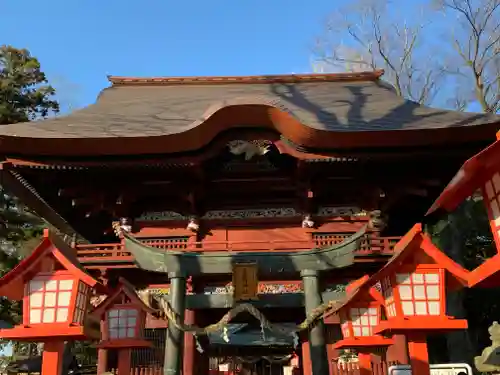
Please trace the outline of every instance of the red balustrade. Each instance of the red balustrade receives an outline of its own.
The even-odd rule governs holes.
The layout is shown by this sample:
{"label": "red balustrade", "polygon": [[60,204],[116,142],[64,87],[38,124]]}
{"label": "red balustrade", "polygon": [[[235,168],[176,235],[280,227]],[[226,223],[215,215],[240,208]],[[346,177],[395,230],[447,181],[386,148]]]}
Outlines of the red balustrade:
{"label": "red balustrade", "polygon": [[[350,235],[343,233],[341,234],[329,234],[316,237],[309,241],[299,240],[242,241],[213,241],[189,242],[183,239],[176,240],[154,239],[148,239],[143,241],[145,245],[169,251],[198,252],[284,252],[306,251],[312,249],[325,248],[340,243]],[[79,261],[83,263],[117,260],[121,263],[129,261],[133,263],[133,256],[126,248],[125,243],[115,243],[111,244],[80,244],[76,246]],[[394,247],[401,237],[381,237],[371,234],[367,234],[362,240],[359,248],[356,252],[356,256],[385,255],[392,255]]]}

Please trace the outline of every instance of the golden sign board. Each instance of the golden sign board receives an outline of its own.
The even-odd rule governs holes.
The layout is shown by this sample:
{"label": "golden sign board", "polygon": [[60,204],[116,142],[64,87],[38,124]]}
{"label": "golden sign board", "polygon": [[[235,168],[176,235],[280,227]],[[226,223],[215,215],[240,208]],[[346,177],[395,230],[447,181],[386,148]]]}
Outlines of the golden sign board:
{"label": "golden sign board", "polygon": [[234,301],[254,300],[257,299],[258,287],[258,269],[256,263],[243,263],[239,264],[233,264],[233,297]]}

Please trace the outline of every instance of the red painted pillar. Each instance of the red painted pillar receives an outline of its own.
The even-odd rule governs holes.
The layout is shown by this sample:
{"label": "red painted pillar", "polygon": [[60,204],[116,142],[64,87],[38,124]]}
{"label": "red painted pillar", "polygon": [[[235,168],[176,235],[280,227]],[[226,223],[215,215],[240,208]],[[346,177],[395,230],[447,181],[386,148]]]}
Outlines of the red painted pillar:
{"label": "red painted pillar", "polygon": [[392,336],[394,343],[388,347],[386,354],[386,360],[388,365],[397,364],[404,364],[408,365],[409,363],[407,341],[406,336],[401,334]]}
{"label": "red painted pillar", "polygon": [[422,333],[415,332],[407,336],[408,342],[408,346],[409,358],[412,371],[412,375],[430,375],[430,371],[428,354],[427,341],[426,335]]}
{"label": "red painted pillar", "polygon": [[372,375],[372,373],[371,354],[369,352],[365,352],[359,351],[358,354],[358,358],[359,374],[362,375]]}
{"label": "red painted pillar", "polygon": [[97,368],[97,375],[101,375],[101,374],[106,372],[107,370],[108,351],[109,350],[100,348],[99,350],[98,348]]}
{"label": "red painted pillar", "polygon": [[132,350],[127,348],[120,348],[122,349],[118,349],[118,374],[121,375],[130,375],[131,371],[131,354]]}
{"label": "red painted pillar", "polygon": [[41,375],[62,375],[62,371],[64,352],[65,346],[64,341],[57,341],[53,342],[48,342],[44,343],[43,355],[42,360],[42,368]]}
{"label": "red painted pillar", "polygon": [[309,342],[310,341],[306,340],[302,342],[302,352],[301,361],[302,374],[305,375],[312,375],[312,367]]}
{"label": "red painted pillar", "polygon": [[[184,333],[184,342],[183,375],[194,375],[196,367],[196,346],[194,336],[190,333]],[[195,311],[185,309],[185,318],[184,320],[186,325],[194,325],[196,320],[195,319]]]}

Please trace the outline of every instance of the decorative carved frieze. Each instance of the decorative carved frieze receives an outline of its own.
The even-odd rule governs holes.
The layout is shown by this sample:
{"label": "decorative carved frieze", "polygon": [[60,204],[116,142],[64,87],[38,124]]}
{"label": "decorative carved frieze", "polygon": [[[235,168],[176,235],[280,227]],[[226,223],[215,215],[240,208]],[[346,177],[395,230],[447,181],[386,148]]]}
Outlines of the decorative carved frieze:
{"label": "decorative carved frieze", "polygon": [[338,283],[330,283],[332,284],[327,284],[325,287],[324,292],[329,292],[344,293],[346,290],[346,284]]}
{"label": "decorative carved frieze", "polygon": [[[269,283],[259,283],[258,290],[258,294],[288,294],[303,293],[303,288],[301,283],[289,283],[285,284]],[[233,294],[233,288],[230,283],[223,285],[213,285],[205,287],[203,293],[207,295],[216,294]]]}
{"label": "decorative carved frieze", "polygon": [[367,212],[358,207],[351,207],[348,206],[344,207],[321,207],[318,209],[317,216],[329,217],[348,216],[366,216]]}
{"label": "decorative carved frieze", "polygon": [[[216,210],[208,211],[201,219],[232,219],[236,220],[240,219],[257,218],[295,217],[299,217],[300,213],[293,208],[266,208],[262,209],[236,210]],[[190,218],[182,215],[173,211],[164,211],[162,212],[147,212],[140,216],[137,220],[146,221],[158,221],[181,220],[189,220]]]}
{"label": "decorative carved frieze", "polygon": [[293,208],[266,208],[264,209],[233,210],[217,210],[209,211],[202,217],[205,219],[236,219],[259,218],[266,218],[289,217],[297,217],[301,215]]}
{"label": "decorative carved frieze", "polygon": [[160,221],[181,220],[187,220],[190,218],[179,213],[172,211],[161,211],[159,212],[146,212],[137,218],[137,220],[146,221]]}
{"label": "decorative carved frieze", "polygon": [[[227,210],[215,210],[207,211],[200,219],[230,219],[234,220],[254,218],[272,218],[299,217],[303,214],[290,207],[286,208],[273,208],[251,209]],[[367,212],[357,207],[320,207],[316,216],[328,217],[349,216],[366,216]],[[142,221],[159,221],[182,220],[188,220],[191,218],[173,211],[163,211],[161,212],[146,212],[136,219]]]}

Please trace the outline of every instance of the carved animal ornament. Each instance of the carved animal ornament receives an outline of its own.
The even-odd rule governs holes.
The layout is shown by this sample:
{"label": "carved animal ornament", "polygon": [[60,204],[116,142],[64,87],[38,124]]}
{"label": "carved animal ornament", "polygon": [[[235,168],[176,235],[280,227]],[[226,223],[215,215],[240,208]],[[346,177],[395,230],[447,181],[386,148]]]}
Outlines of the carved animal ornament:
{"label": "carved animal ornament", "polygon": [[476,367],[479,372],[500,372],[500,324],[497,322],[493,322],[488,331],[490,335],[490,338],[492,345],[484,349],[481,355],[474,358],[474,362]]}
{"label": "carved animal ornament", "polygon": [[245,141],[243,140],[235,140],[228,143],[227,145],[231,154],[236,155],[244,155],[245,160],[250,160],[256,156],[262,156],[268,153],[270,149],[271,142],[266,140]]}

